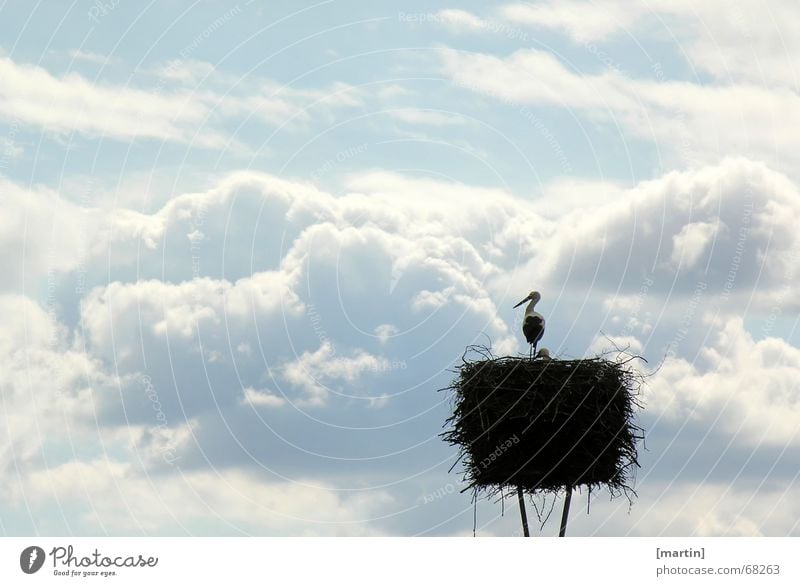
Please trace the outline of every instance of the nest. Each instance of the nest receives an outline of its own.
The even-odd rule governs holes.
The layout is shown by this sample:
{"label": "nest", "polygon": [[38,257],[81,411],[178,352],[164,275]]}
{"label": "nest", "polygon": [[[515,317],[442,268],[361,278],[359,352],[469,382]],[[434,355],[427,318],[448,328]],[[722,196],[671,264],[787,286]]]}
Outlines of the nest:
{"label": "nest", "polygon": [[484,347],[469,347],[480,355],[476,360],[463,359],[463,363],[455,371],[458,376],[449,388],[454,394],[454,413],[446,422],[451,427],[441,435],[447,442],[460,447],[459,461],[464,464],[464,478],[468,488],[499,490],[521,487],[526,493],[556,492],[566,486],[586,485],[590,491],[605,486],[614,497],[624,492],[631,499],[633,473],[638,466],[637,441],[643,438],[643,430],[634,423],[635,409],[641,407],[636,399],[643,378],[626,367],[630,359],[611,361],[601,357],[578,360],[533,359],[513,357],[495,357]]}

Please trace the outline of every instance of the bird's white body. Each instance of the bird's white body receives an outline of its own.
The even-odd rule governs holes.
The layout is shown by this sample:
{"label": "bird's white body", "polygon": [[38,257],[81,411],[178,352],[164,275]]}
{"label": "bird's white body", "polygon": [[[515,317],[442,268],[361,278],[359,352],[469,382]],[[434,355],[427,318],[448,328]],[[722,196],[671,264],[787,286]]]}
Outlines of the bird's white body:
{"label": "bird's white body", "polygon": [[531,302],[526,310],[523,325],[523,332],[529,344],[537,344],[543,336],[545,328],[545,318],[533,309],[534,302]]}

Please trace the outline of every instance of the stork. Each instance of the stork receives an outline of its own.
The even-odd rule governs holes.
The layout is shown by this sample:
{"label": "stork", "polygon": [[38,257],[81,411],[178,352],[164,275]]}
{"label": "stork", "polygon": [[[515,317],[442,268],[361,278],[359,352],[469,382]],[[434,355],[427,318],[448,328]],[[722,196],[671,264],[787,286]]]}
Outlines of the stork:
{"label": "stork", "polygon": [[546,348],[542,348],[537,351],[536,357],[545,360],[551,360],[550,350]]}
{"label": "stork", "polygon": [[541,314],[535,311],[535,306],[540,300],[542,295],[537,291],[533,291],[515,306],[514,308],[518,307],[527,301],[530,301],[525,310],[522,328],[527,341],[531,345],[530,358],[532,358],[538,343],[543,336],[545,329],[545,319]]}

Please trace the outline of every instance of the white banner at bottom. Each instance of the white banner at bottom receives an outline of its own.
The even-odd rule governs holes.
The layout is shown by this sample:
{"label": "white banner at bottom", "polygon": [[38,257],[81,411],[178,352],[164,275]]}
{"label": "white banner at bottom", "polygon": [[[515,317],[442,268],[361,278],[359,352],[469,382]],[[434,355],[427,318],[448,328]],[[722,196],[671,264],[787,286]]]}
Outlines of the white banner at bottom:
{"label": "white banner at bottom", "polygon": [[399,585],[448,583],[461,585],[510,583],[522,580],[528,583],[558,580],[650,584],[712,583],[725,584],[800,584],[799,538],[332,538],[76,538],[0,538],[0,584],[73,584],[146,585],[202,583],[251,584]]}

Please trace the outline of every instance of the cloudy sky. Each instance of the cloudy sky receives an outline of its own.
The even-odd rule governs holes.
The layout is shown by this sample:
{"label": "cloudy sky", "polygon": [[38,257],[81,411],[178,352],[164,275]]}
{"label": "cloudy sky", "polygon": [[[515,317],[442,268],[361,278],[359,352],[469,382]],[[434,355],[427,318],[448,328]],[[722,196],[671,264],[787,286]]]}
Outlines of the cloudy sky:
{"label": "cloudy sky", "polygon": [[[633,505],[595,493],[587,516],[585,491],[574,498],[570,532],[575,535],[800,535],[800,334],[797,330],[800,288],[800,69],[800,4],[786,0],[624,0],[501,2],[223,2],[209,0],[32,2],[0,0],[0,533],[8,535],[472,535],[473,507],[452,465],[457,453],[438,437],[452,406],[444,388],[467,344],[490,342],[498,355],[526,351],[515,303],[535,287],[549,325],[543,344],[562,359],[596,355],[616,342],[662,366],[643,392],[639,422],[647,431]],[[478,535],[511,535],[520,531],[514,504],[480,501],[477,508]],[[541,534],[558,532],[552,519]]]}

